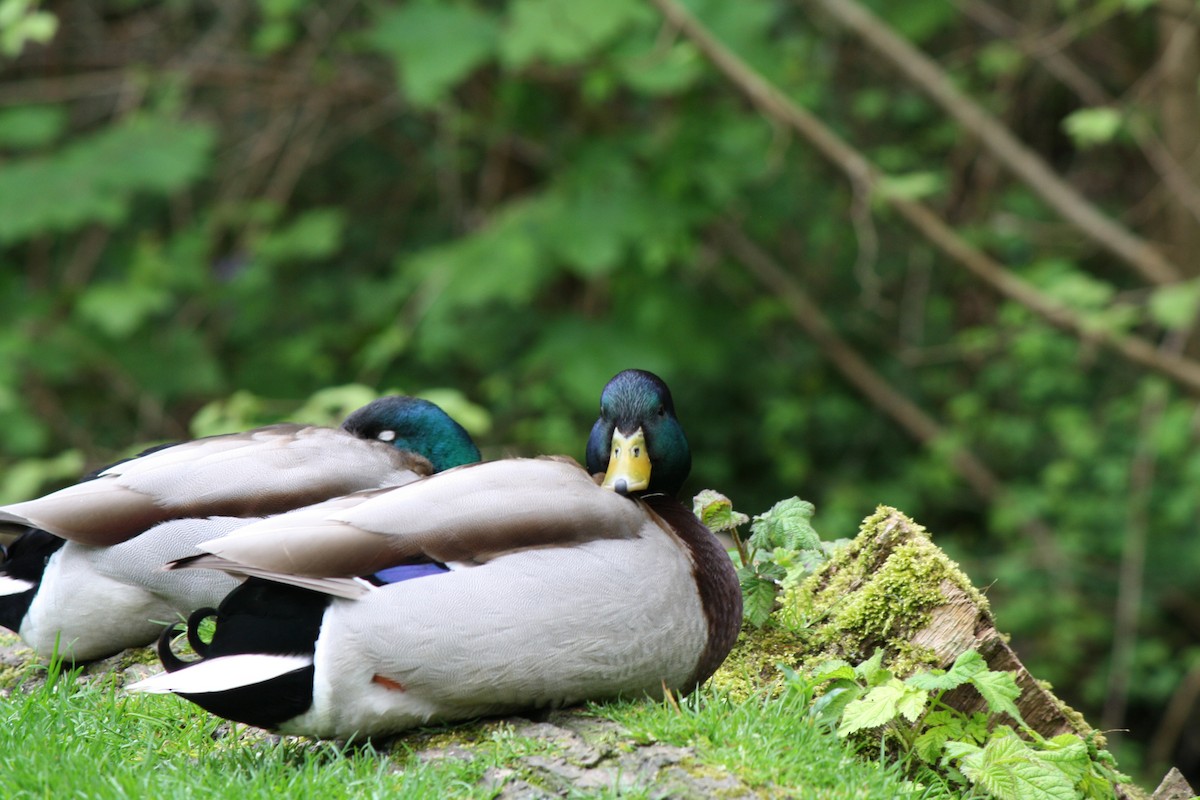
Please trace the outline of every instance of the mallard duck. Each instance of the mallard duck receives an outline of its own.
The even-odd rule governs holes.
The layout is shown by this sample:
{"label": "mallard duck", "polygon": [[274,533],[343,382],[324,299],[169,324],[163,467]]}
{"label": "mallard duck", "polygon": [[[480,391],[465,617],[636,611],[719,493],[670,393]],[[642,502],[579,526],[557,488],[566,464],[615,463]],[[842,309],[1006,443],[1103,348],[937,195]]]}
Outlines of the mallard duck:
{"label": "mallard duck", "polygon": [[[708,678],[726,656],[740,631],[741,597],[732,561],[709,530],[673,496],[688,474],[691,455],[666,385],[651,373],[629,369],[607,383],[587,449],[587,471],[567,458],[510,459],[462,467],[397,488],[342,498],[255,523],[226,538],[200,544],[203,554],[173,564],[174,568],[215,568],[250,578],[214,609],[200,609],[188,620],[187,637],[202,658],[186,663],[172,652],[170,631],[159,640],[160,654],[167,671],[130,687],[136,691],[174,692],[221,716],[280,732],[339,739],[395,733],[413,726],[620,696],[662,696],[665,690],[689,691]],[[387,568],[416,571],[382,586],[361,578]],[[216,616],[214,637],[206,644],[197,633],[201,620]]]}
{"label": "mallard duck", "polygon": [[192,553],[197,543],[228,534],[252,520],[358,490],[400,485],[444,469],[479,460],[479,452],[468,434],[436,405],[414,397],[390,396],[375,401],[351,414],[338,429],[290,424],[273,425],[241,433],[216,436],[158,448],[101,470],[82,482],[35,500],[0,507],[0,522],[29,526],[8,548],[0,572],[0,624],[17,632],[38,654],[47,655],[54,649],[77,660],[89,660],[155,641],[165,622],[200,606],[216,603],[238,585],[238,580],[219,572],[164,572],[163,563]]}

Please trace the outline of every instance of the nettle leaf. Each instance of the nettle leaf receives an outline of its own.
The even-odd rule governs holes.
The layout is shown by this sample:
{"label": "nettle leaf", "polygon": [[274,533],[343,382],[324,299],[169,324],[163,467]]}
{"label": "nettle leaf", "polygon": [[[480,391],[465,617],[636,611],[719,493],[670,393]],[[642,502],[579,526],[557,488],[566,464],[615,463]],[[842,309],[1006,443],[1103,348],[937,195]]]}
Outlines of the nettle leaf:
{"label": "nettle leaf", "polygon": [[743,601],[744,618],[757,628],[761,628],[767,621],[775,607],[775,600],[780,587],[776,582],[759,576],[754,573],[740,578]]}
{"label": "nettle leaf", "polygon": [[877,649],[870,659],[861,663],[854,668],[855,674],[870,686],[878,685],[892,678],[892,673],[882,667],[883,649]]}
{"label": "nettle leaf", "polygon": [[930,691],[943,691],[953,689],[967,682],[973,677],[987,670],[986,663],[977,651],[968,650],[961,653],[949,671],[941,670],[932,670],[915,673],[906,680],[909,685]]}
{"label": "nettle leaf", "polygon": [[992,671],[988,670],[973,676],[968,680],[982,695],[992,713],[1005,713],[1024,726],[1024,722],[1015,704],[1015,700],[1019,697],[1021,691],[1011,673]]}
{"label": "nettle leaf", "polygon": [[928,697],[926,693],[905,685],[902,681],[893,678],[886,683],[870,690],[864,696],[849,703],[846,707],[837,732],[839,736],[845,737],[857,731],[880,726],[887,723],[901,715],[913,723],[924,709]]}
{"label": "nettle leaf", "polygon": [[927,707],[929,699],[928,692],[910,686],[904,685],[903,693],[897,701],[897,709],[902,717],[912,723],[916,722]]}
{"label": "nettle leaf", "polygon": [[698,493],[693,500],[693,512],[700,521],[712,531],[717,532],[731,530],[745,524],[750,520],[747,515],[734,511],[732,501],[724,495],[714,490],[706,489]]}
{"label": "nettle leaf", "polygon": [[1073,800],[1077,797],[1073,781],[1060,770],[1042,760],[1039,753],[1031,749],[1013,732],[1003,733],[1003,728],[988,741],[982,752],[962,759],[960,766],[964,774],[980,788],[1001,800]]}
{"label": "nettle leaf", "polygon": [[935,726],[927,729],[917,737],[913,744],[913,749],[917,756],[926,763],[933,764],[941,757],[946,742],[953,738],[951,731],[945,726]]}
{"label": "nettle leaf", "polygon": [[1090,769],[1091,761],[1086,743],[1076,734],[1064,733],[1046,741],[1038,754],[1041,760],[1052,764],[1065,774],[1072,784],[1078,783]]}
{"label": "nettle leaf", "polygon": [[751,528],[751,544],[757,549],[769,549],[780,547],[796,550],[819,550],[821,543],[820,537],[810,523],[815,510],[813,504],[795,497],[777,502],[770,510],[761,515],[755,516]]}
{"label": "nettle leaf", "polygon": [[842,717],[845,709],[849,704],[862,696],[864,690],[856,684],[849,683],[845,685],[840,685],[829,689],[813,702],[810,714],[821,722],[831,726],[837,724]]}
{"label": "nettle leaf", "polygon": [[832,659],[818,665],[811,673],[812,679],[818,683],[827,681],[840,680],[853,680],[855,676],[854,668],[846,661],[839,659]]}
{"label": "nettle leaf", "polygon": [[496,52],[500,22],[485,12],[469,4],[424,2],[408,4],[382,12],[367,40],[373,47],[391,57],[396,64],[398,80],[408,100],[416,107],[432,107]]}

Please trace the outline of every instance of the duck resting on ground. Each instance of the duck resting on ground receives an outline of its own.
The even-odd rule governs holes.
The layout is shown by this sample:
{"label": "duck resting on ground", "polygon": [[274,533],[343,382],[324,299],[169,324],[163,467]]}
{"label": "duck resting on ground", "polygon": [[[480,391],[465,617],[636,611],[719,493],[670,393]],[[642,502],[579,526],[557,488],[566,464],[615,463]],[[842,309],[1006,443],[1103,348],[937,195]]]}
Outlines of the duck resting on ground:
{"label": "duck resting on ground", "polygon": [[[339,739],[394,733],[418,725],[623,696],[662,696],[664,690],[690,691],[709,677],[726,657],[741,627],[741,596],[733,564],[714,536],[674,497],[690,469],[690,452],[665,383],[650,373],[628,369],[608,382],[587,450],[588,470],[605,474],[602,485],[570,458],[511,459],[463,467],[394,489],[334,500],[247,526],[232,536],[199,545],[205,553],[175,564],[176,568],[210,567],[252,577],[214,609],[200,609],[188,620],[187,637],[202,658],[187,664],[171,652],[169,631],[159,642],[166,671],[128,688],[141,691],[175,692],[218,715],[281,732]],[[422,572],[379,588],[359,578],[390,567]],[[217,617],[211,642],[201,641],[196,627],[207,616]]]}
{"label": "duck resting on ground", "polygon": [[196,543],[223,536],[254,520],[352,492],[404,484],[446,468],[479,461],[479,453],[469,435],[436,405],[414,397],[394,396],[378,399],[351,414],[338,429],[292,424],[282,424],[161,447],[95,472],[82,482],[35,500],[0,507],[0,524],[27,526],[7,548],[0,569],[0,625],[15,631],[41,656],[55,651],[74,660],[90,660],[154,642],[168,622],[196,608],[217,603],[238,585],[238,579],[215,571],[168,572],[162,568],[165,562],[194,553]]}

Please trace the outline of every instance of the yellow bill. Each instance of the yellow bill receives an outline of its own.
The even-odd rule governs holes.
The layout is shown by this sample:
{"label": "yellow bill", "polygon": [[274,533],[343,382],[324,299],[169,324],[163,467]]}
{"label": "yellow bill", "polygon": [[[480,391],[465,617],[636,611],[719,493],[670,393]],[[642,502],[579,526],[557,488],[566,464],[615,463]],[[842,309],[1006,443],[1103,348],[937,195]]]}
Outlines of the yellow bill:
{"label": "yellow bill", "polygon": [[639,428],[627,437],[615,429],[612,438],[609,465],[601,486],[612,489],[621,494],[644,490],[650,485],[651,464],[647,451],[643,429]]}

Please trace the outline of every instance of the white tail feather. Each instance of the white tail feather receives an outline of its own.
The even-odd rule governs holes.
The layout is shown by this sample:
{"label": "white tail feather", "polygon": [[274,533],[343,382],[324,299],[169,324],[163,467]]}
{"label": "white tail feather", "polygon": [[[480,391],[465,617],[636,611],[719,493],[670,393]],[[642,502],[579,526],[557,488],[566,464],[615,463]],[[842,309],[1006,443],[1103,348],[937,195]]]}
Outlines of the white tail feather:
{"label": "white tail feather", "polygon": [[152,693],[202,693],[219,692],[264,682],[311,665],[314,659],[309,655],[288,655],[242,654],[204,660],[174,672],[163,672],[125,687],[128,691]]}
{"label": "white tail feather", "polygon": [[11,577],[0,575],[0,596],[20,594],[37,586],[34,582]]}

